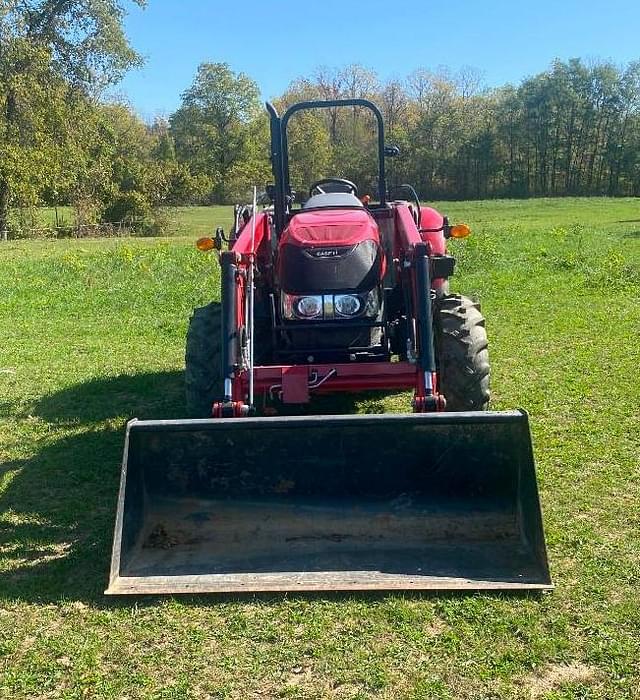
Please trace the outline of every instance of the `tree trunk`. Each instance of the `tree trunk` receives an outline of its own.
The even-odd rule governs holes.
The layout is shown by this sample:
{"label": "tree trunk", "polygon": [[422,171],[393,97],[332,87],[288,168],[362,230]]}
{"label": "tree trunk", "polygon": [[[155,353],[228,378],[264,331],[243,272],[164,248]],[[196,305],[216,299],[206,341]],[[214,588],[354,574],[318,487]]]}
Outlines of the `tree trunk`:
{"label": "tree trunk", "polygon": [[8,233],[7,233],[9,224],[8,220],[10,192],[9,183],[5,180],[0,180],[0,240],[6,240]]}
{"label": "tree trunk", "polygon": [[[9,212],[10,194],[11,194],[9,181],[5,178],[0,178],[0,239],[6,239],[8,236],[9,220],[8,222]],[[6,137],[9,144],[16,130],[16,125],[18,114],[18,110],[15,93],[13,89],[9,89],[6,96],[6,103],[4,116]]]}

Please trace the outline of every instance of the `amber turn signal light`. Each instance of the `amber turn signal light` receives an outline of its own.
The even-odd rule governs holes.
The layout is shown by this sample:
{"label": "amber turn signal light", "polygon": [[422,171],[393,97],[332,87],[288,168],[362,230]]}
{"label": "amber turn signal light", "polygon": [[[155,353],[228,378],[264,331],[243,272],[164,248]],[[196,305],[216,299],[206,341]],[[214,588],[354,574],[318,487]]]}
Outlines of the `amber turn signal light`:
{"label": "amber turn signal light", "polygon": [[463,224],[457,224],[451,227],[449,233],[451,238],[464,238],[470,235],[471,231],[470,227],[466,224],[462,223]]}
{"label": "amber turn signal light", "polygon": [[196,247],[201,251],[208,251],[213,250],[217,248],[216,241],[209,237],[201,237],[196,242]]}

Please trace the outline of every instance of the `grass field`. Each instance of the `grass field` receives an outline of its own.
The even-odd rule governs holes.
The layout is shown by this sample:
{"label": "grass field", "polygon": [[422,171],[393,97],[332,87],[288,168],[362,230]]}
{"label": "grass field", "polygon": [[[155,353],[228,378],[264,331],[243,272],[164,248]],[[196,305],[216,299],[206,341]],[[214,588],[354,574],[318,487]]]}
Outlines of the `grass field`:
{"label": "grass field", "polygon": [[[169,208],[162,210],[167,214],[166,221],[166,236],[201,235],[211,234],[217,226],[225,226],[228,230],[233,220],[233,206],[213,206],[211,207],[179,207]],[[23,219],[22,227],[29,232],[27,238],[55,238],[54,231],[57,222],[59,226],[72,226],[76,220],[73,208],[68,206],[62,206],[57,208],[45,207],[34,210],[11,210],[11,221],[15,223]],[[69,234],[65,233],[62,237]]]}
{"label": "grass field", "polygon": [[[0,243],[0,698],[245,698],[640,699],[640,475],[639,462],[640,200],[569,199],[442,204],[453,220],[466,220],[475,230],[471,238],[454,244],[460,265],[452,289],[478,297],[487,318],[493,369],[493,408],[527,407],[530,414],[555,592],[539,596],[480,595],[283,597],[116,600],[102,596],[107,576],[125,419],[182,416],[183,339],[191,308],[219,295],[217,261],[194,250],[192,238],[230,221],[230,208],[177,210],[174,238]],[[397,396],[386,403],[394,411],[409,403]],[[365,400],[359,410],[375,410]]]}

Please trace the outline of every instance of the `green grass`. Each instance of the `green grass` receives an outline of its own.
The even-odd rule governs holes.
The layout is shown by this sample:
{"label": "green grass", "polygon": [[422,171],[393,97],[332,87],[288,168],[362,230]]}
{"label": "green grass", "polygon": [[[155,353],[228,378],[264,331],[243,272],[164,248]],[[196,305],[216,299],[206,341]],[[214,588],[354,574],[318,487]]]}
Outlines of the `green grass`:
{"label": "green grass", "polygon": [[[233,206],[212,206],[210,207],[178,207],[168,208],[164,210],[167,216],[166,231],[167,236],[201,236],[213,234],[217,226],[223,226],[227,232],[233,223]],[[52,230],[46,231],[56,226],[56,209],[52,207],[43,207],[35,210],[25,210],[21,212],[17,209],[11,211],[11,221],[16,225],[22,216],[24,229],[30,230],[29,238],[52,237]],[[75,214],[72,207],[61,206],[57,208],[58,222],[60,226],[69,226],[75,222]]]}
{"label": "green grass", "polygon": [[[217,261],[194,250],[193,239],[230,220],[230,208],[180,209],[175,238],[155,239],[8,242],[0,249],[0,698],[497,698],[595,699],[640,698],[640,510],[638,418],[640,403],[640,200],[571,199],[442,204],[452,219],[470,222],[475,234],[454,245],[460,266],[452,288],[480,298],[491,339],[494,408],[526,407],[530,412],[551,568],[557,589],[549,595],[522,597],[498,595],[271,597],[218,600],[213,598],[122,601],[104,598],[125,419],[134,415],[143,418],[178,417],[183,413],[182,380],[184,334],[190,309],[219,295]],[[409,407],[403,395],[386,401],[389,410]]]}
{"label": "green grass", "polygon": [[68,225],[74,221],[74,213],[71,207],[63,206],[58,207],[42,207],[35,209],[27,209],[21,210],[15,209],[10,211],[10,222],[15,226],[26,229],[36,229],[36,234],[32,237],[37,237],[42,234],[43,230],[48,228],[55,227],[57,220],[59,226]]}
{"label": "green grass", "polygon": [[212,235],[217,227],[221,225],[228,234],[233,222],[233,206],[213,206],[211,207],[179,207],[168,210],[170,222],[168,235],[187,236],[197,236]]}

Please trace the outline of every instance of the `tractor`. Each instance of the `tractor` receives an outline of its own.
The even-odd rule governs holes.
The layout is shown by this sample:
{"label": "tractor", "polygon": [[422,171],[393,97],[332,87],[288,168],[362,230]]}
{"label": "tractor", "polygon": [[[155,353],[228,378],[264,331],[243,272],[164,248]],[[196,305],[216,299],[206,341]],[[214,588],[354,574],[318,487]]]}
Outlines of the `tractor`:
{"label": "tractor", "polygon": [[[527,414],[521,410],[498,412],[488,410],[490,371],[485,323],[477,302],[448,290],[456,259],[446,251],[449,238],[465,238],[471,231],[422,203],[410,184],[388,191],[385,165],[399,150],[385,142],[382,112],[368,99],[297,102],[281,116],[269,103],[273,180],[260,207],[255,190],[252,204],[234,208],[234,226],[227,236],[222,229],[196,242],[199,249],[219,251],[221,299],[195,310],[187,333],[185,371],[187,418],[178,420],[131,420],[127,426],[109,586],[109,594],[343,590],[540,589],[551,588]],[[288,137],[289,120],[300,111],[345,108],[369,109],[376,125],[377,189],[375,198],[344,177],[326,177],[311,184],[307,195],[297,196],[291,186]],[[384,414],[316,413],[321,396],[358,397],[367,392],[406,392],[406,412]]]}

